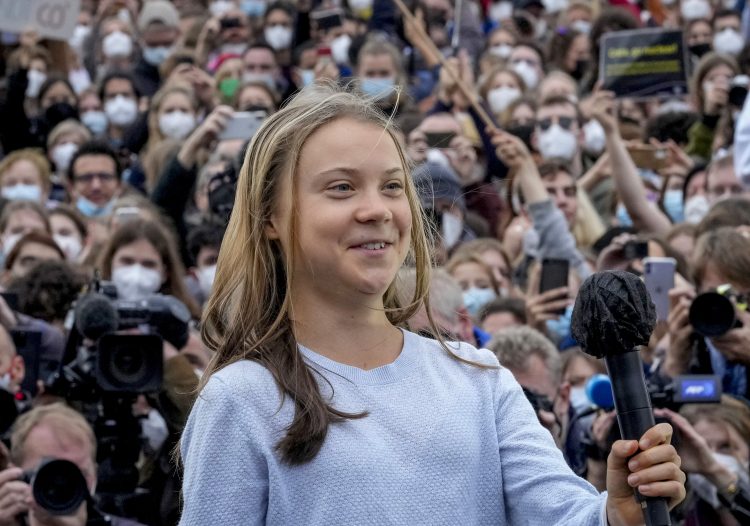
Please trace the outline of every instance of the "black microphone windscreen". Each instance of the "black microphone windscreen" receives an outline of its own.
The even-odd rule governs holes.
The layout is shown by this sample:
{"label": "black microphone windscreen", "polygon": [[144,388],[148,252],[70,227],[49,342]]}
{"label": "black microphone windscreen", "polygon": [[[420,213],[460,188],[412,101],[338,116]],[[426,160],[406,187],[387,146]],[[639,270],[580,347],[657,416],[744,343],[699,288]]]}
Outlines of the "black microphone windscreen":
{"label": "black microphone windscreen", "polygon": [[596,273],[585,280],[580,288],[576,299],[571,322],[572,335],[584,351],[598,358],[632,351],[639,346],[647,344],[656,322],[655,308],[643,283],[638,277],[630,273],[621,271],[605,271]]}
{"label": "black microphone windscreen", "polygon": [[116,331],[118,327],[118,314],[112,302],[107,297],[102,294],[96,293],[90,293],[80,299],[75,309],[75,319],[76,327],[81,334],[85,337],[92,340],[97,340],[104,334]]}

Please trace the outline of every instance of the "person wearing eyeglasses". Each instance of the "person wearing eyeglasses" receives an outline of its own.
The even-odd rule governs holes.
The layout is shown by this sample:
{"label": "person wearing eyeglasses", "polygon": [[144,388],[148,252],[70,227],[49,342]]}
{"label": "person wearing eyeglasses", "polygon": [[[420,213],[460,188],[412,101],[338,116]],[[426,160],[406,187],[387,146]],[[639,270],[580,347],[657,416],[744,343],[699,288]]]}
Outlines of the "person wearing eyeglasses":
{"label": "person wearing eyeglasses", "polygon": [[582,170],[581,152],[584,137],[581,125],[581,116],[577,103],[572,99],[565,96],[553,95],[543,100],[536,111],[534,133],[532,137],[532,145],[540,154],[543,160],[560,160],[571,164],[575,175],[580,174]]}
{"label": "person wearing eyeglasses", "polygon": [[120,165],[116,153],[105,143],[93,141],[82,145],[76,153],[71,161],[68,174],[73,202],[78,210],[86,217],[95,218],[106,216],[110,214],[115,199],[120,195],[122,188]]}

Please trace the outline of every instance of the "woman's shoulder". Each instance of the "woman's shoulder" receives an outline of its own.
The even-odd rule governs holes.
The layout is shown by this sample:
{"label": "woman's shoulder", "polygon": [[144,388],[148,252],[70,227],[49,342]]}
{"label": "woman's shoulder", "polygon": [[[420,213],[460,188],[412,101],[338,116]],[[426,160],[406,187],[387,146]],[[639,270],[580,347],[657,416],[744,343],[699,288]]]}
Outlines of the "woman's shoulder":
{"label": "woman's shoulder", "polygon": [[277,407],[280,400],[280,392],[272,374],[264,365],[252,360],[242,359],[225,366],[212,374],[201,391],[199,397],[208,398],[215,396],[232,399],[242,402],[250,400],[257,401],[269,401],[273,400]]}
{"label": "woman's shoulder", "polygon": [[[415,333],[407,332],[408,337],[412,344],[418,346],[423,350],[431,352],[431,359],[440,360],[446,359],[455,361],[454,357],[487,366],[498,366],[499,363],[495,355],[487,349],[482,348],[478,348],[468,343],[459,341],[445,341],[445,347],[437,340],[425,337]],[[455,356],[451,357],[446,350]]]}

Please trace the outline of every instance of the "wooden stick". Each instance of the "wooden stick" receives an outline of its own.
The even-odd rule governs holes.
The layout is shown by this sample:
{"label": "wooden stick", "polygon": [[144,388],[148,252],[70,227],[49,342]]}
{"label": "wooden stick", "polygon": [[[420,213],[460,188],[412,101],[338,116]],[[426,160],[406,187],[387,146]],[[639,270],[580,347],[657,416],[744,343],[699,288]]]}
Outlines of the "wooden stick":
{"label": "wooden stick", "polygon": [[441,64],[441,67],[446,70],[459,89],[467,99],[487,127],[494,130],[498,129],[494,121],[477,99],[472,89],[466,85],[456,72],[448,66],[445,58],[429,37],[420,23],[403,2],[403,0],[393,0],[402,14],[406,18],[408,23],[412,24],[429,49],[434,59]]}

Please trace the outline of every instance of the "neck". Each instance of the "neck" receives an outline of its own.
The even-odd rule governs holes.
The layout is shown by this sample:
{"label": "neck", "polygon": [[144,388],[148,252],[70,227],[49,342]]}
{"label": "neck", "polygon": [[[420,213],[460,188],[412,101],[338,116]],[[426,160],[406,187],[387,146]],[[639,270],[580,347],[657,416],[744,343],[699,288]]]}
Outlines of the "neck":
{"label": "neck", "polygon": [[323,296],[318,290],[307,293],[293,293],[292,318],[297,341],[317,353],[337,362],[367,370],[391,363],[399,356],[403,343],[403,335],[386,317],[381,299],[375,302],[368,302],[361,294],[353,300],[343,301],[341,297]]}

